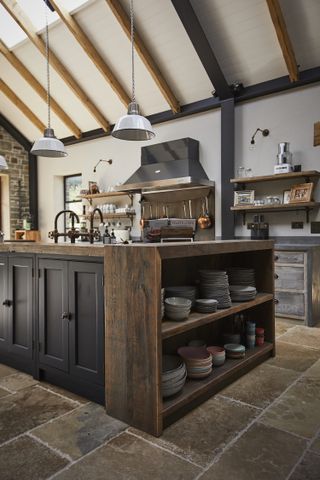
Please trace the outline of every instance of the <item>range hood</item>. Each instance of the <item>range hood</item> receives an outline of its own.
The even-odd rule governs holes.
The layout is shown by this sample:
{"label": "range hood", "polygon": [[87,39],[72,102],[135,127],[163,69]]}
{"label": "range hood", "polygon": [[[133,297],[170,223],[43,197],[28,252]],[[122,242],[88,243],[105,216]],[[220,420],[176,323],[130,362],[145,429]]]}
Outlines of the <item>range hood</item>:
{"label": "range hood", "polygon": [[199,160],[199,142],[191,138],[185,138],[176,140],[147,146],[141,148],[141,165],[131,177],[122,185],[117,188],[117,190],[134,192],[147,192],[151,190],[177,189],[189,187],[210,186],[214,186],[214,182],[209,180]]}

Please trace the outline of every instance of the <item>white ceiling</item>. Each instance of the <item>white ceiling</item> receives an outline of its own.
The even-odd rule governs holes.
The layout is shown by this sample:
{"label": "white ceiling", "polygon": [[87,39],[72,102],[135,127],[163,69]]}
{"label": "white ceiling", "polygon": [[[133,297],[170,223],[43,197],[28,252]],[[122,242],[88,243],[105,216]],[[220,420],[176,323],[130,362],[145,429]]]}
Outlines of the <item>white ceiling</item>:
{"label": "white ceiling", "polygon": [[[289,74],[288,73],[265,0],[190,0],[229,84],[237,80],[247,86]],[[210,97],[213,87],[190,41],[170,0],[134,0],[135,26],[157,63],[178,101],[183,105]],[[130,42],[104,0],[63,0],[63,4],[72,14],[117,77],[129,96],[131,88]],[[50,26],[50,47],[75,78],[91,100],[112,125],[125,112],[125,107],[64,24],[48,11]],[[320,0],[279,0],[298,62],[301,70],[320,66]],[[45,59],[0,5],[0,33],[3,41],[42,84],[46,88]],[[55,71],[51,69],[51,94],[83,132],[101,127]],[[148,115],[171,109],[140,58],[136,54],[136,96],[144,115]],[[47,116],[45,103],[0,54],[0,65],[1,77],[39,118],[45,124]],[[32,142],[41,133],[30,122],[4,95],[0,92],[0,112]],[[38,32],[43,30],[45,18],[42,0],[17,0],[29,16]],[[52,113],[52,124],[58,137],[66,137],[73,133]],[[128,13],[130,0],[121,0],[123,6]]]}

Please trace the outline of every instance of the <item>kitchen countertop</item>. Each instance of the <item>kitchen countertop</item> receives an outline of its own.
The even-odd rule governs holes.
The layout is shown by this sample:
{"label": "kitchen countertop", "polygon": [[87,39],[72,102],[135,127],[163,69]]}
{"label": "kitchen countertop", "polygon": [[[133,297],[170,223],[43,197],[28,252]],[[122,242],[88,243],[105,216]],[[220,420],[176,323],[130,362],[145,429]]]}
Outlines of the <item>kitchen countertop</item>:
{"label": "kitchen countertop", "polygon": [[305,244],[299,243],[295,244],[291,243],[275,243],[275,250],[284,251],[307,251],[311,250],[315,248],[320,248],[320,244]]}
{"label": "kitchen countertop", "polygon": [[20,242],[5,242],[0,244],[0,252],[15,253],[13,252],[22,253],[49,254],[62,255],[69,255],[93,257],[104,257],[104,244],[94,244],[92,245],[86,242],[73,244],[69,243],[57,243],[59,244],[44,242],[26,242],[22,241]]}

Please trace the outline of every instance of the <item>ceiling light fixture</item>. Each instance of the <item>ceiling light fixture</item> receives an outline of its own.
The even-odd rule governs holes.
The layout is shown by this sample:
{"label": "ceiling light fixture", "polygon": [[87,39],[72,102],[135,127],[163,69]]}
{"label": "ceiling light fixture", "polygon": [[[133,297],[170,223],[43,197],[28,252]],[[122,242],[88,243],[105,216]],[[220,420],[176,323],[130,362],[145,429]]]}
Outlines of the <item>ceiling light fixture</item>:
{"label": "ceiling light fixture", "polygon": [[4,156],[0,155],[0,170],[7,170],[9,168],[6,160]]}
{"label": "ceiling light fixture", "polygon": [[131,33],[131,60],[132,82],[132,100],[128,107],[128,113],[119,119],[112,132],[113,137],[124,140],[137,141],[149,140],[155,137],[155,134],[149,120],[139,114],[139,107],[136,101],[135,94],[134,58],[134,29],[133,6],[133,0],[130,0],[130,11]]}
{"label": "ceiling light fixture", "polygon": [[44,131],[44,135],[40,139],[35,141],[31,151],[32,155],[37,155],[45,157],[63,157],[67,156],[64,145],[60,140],[55,137],[54,131],[51,127],[51,108],[50,85],[50,75],[49,52],[49,34],[47,12],[48,3],[46,2],[49,0],[45,0],[45,17],[46,21],[45,34],[46,58],[47,87],[47,97],[48,119],[48,127]]}

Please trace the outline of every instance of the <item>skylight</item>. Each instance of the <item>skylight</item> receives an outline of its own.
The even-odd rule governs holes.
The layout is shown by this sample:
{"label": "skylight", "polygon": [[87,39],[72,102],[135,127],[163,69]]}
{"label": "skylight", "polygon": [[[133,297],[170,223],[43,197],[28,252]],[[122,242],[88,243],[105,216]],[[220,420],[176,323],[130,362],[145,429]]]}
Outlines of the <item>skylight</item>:
{"label": "skylight", "polygon": [[[37,32],[41,31],[45,26],[45,13],[46,11],[49,25],[59,18],[57,14],[49,9],[45,4],[43,0],[17,0],[18,3],[33,24]],[[17,24],[6,10],[0,4],[0,30],[1,40],[11,49],[16,45],[27,38],[26,34],[24,32]],[[87,0],[63,0],[62,5],[70,12],[72,12],[89,1]]]}

